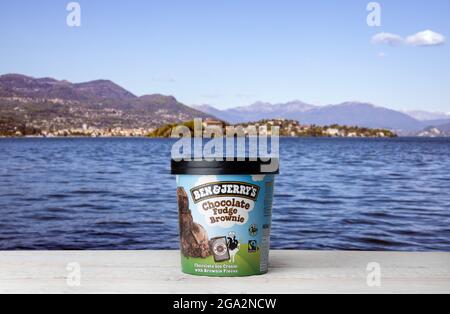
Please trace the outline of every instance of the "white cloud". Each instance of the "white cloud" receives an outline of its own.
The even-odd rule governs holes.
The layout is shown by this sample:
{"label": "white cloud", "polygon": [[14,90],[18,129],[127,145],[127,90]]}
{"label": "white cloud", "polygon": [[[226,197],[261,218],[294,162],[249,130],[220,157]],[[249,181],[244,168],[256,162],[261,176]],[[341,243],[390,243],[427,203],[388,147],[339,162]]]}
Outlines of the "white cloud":
{"label": "white cloud", "polygon": [[386,56],[387,55],[383,52],[379,52],[378,55],[379,58],[385,58]]}
{"label": "white cloud", "polygon": [[407,37],[406,39],[399,35],[391,33],[378,33],[372,37],[372,44],[386,44],[392,46],[399,46],[403,44],[416,47],[425,46],[437,46],[445,44],[446,40],[445,36],[430,30],[426,30]]}
{"label": "white cloud", "polygon": [[378,33],[372,37],[372,43],[375,44],[386,44],[392,46],[396,46],[400,45],[404,43],[404,38],[396,34],[390,33]]}
{"label": "white cloud", "polygon": [[446,40],[446,38],[441,34],[434,32],[430,30],[425,30],[427,31],[420,32],[411,36],[407,37],[406,42],[408,45],[417,46],[437,46],[445,44]]}

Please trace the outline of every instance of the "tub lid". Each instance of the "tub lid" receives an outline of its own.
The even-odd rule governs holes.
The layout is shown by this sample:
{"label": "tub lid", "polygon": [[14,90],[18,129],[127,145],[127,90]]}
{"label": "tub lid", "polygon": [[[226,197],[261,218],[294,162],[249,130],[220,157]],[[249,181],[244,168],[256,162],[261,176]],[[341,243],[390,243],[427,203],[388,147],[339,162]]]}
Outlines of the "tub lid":
{"label": "tub lid", "polygon": [[273,158],[269,160],[253,159],[246,158],[245,160],[235,160],[231,161],[227,160],[221,161],[194,160],[188,161],[176,161],[172,159],[171,164],[171,173],[175,175],[248,175],[271,174],[279,174],[279,158]]}

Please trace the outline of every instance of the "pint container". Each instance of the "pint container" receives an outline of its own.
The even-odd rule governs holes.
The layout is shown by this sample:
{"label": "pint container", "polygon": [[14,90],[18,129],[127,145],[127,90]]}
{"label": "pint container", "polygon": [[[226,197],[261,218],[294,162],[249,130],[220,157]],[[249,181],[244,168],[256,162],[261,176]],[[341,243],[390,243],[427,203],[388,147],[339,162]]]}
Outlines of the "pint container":
{"label": "pint container", "polygon": [[[172,174],[177,175],[177,188],[182,272],[188,274],[201,276],[234,277],[260,275],[268,272],[272,208],[275,176],[279,171],[278,160],[272,160],[265,162],[248,160],[242,161],[185,161],[177,162],[172,159]],[[269,162],[273,167],[264,168]]]}

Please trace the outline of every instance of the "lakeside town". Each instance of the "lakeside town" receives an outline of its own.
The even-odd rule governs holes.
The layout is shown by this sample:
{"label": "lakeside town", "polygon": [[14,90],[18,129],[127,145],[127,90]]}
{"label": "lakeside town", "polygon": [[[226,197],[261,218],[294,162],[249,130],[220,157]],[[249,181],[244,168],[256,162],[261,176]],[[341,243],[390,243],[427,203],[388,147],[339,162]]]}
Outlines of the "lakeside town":
{"label": "lakeside town", "polygon": [[[260,135],[272,135],[271,131],[273,127],[279,127],[279,135],[283,137],[326,137],[371,138],[387,138],[398,137],[395,133],[386,129],[375,129],[355,127],[335,125],[327,126],[307,125],[303,125],[297,121],[286,119],[266,119],[255,122],[231,125],[219,120],[207,119],[203,123],[203,129],[210,127],[217,127],[223,129],[229,126],[241,126],[245,129],[254,127],[258,130]],[[179,124],[169,124],[154,130],[154,131],[149,134],[149,137],[158,138],[167,138],[171,136],[173,128]],[[192,131],[194,130],[194,121],[190,121],[183,124],[186,126]]]}
{"label": "lakeside town", "polygon": [[[280,132],[280,136],[287,137],[345,137],[354,138],[358,137],[365,138],[369,137],[382,138],[390,138],[398,136],[394,132],[384,129],[375,129],[335,125],[327,126],[303,125],[294,120],[280,119],[270,119],[249,123],[239,124],[234,126],[241,126],[245,129],[249,127],[255,127],[258,131],[262,127],[259,134],[270,136],[272,127],[279,127]],[[167,124],[158,128],[123,128],[119,127],[113,128],[101,128],[91,127],[84,123],[80,128],[68,128],[56,130],[36,130],[24,134],[19,128],[13,134],[0,134],[0,137],[41,137],[45,138],[62,137],[138,137],[161,138],[170,138],[173,128],[179,125],[184,125],[193,130],[194,126],[193,120],[180,124]],[[212,127],[218,127],[223,129],[231,125],[219,120],[213,119],[205,119],[203,122],[203,128]]]}
{"label": "lakeside town", "polygon": [[155,130],[153,129],[137,128],[129,129],[120,127],[107,129],[101,129],[93,127],[88,127],[87,125],[83,125],[83,127],[79,128],[74,128],[64,129],[53,131],[43,131],[32,137],[44,137],[48,138],[55,137],[145,137]]}

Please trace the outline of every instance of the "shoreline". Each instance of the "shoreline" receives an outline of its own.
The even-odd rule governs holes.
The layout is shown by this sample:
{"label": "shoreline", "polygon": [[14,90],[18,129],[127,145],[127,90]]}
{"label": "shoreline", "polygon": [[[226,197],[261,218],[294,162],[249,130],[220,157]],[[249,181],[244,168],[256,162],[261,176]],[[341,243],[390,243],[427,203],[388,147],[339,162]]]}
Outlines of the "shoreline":
{"label": "shoreline", "polygon": [[[0,136],[0,139],[147,139],[151,140],[158,139],[166,139],[177,140],[176,138],[160,137],[134,136],[100,136],[96,137],[88,136],[54,136],[50,137],[40,136]],[[449,139],[450,137],[434,137],[412,136],[383,137],[355,137],[333,136],[297,136],[299,137],[291,136],[279,136],[279,138],[286,139],[349,139],[391,139],[400,138],[429,139]],[[222,137],[225,139],[227,137]]]}

